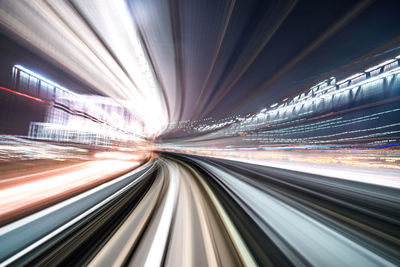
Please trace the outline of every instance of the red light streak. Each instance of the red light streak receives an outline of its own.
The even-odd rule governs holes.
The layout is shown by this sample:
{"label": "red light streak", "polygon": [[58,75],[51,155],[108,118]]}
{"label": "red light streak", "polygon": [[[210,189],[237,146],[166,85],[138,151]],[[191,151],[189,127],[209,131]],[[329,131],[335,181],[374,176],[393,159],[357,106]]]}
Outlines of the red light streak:
{"label": "red light streak", "polygon": [[36,101],[43,102],[41,103],[46,103],[48,102],[44,100],[39,98],[35,97],[22,93],[3,87],[0,86],[0,89],[16,94],[22,96],[32,99]]}

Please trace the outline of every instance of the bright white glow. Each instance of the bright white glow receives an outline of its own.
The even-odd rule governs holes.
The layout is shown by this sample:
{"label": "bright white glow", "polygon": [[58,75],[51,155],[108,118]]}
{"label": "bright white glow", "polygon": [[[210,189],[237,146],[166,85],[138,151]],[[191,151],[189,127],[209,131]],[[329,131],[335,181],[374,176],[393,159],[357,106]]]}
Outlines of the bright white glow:
{"label": "bright white glow", "polygon": [[178,191],[179,183],[178,177],[180,176],[179,171],[177,166],[172,167],[169,163],[170,180],[165,203],[159,223],[155,233],[154,239],[151,246],[147,256],[146,261],[144,265],[146,267],[161,266],[162,260],[164,253],[168,236],[169,231],[171,224]]}
{"label": "bright white glow", "polygon": [[365,75],[365,73],[358,73],[356,74],[355,74],[346,78],[342,80],[337,83],[339,85],[347,81],[349,81],[355,78],[359,77],[363,75]]}
{"label": "bright white glow", "polygon": [[111,176],[138,165],[138,162],[132,162],[112,160],[104,160],[100,161],[94,161],[86,163],[84,168],[76,168],[64,173],[36,180],[0,190],[2,197],[0,201],[0,216],[23,208],[28,205],[33,205],[47,199],[59,197],[73,190],[98,183],[100,181],[104,181]]}
{"label": "bright white glow", "polygon": [[102,159],[106,159],[125,160],[138,160],[143,159],[143,156],[141,155],[136,154],[132,154],[117,152],[99,152],[94,155],[95,158]]}
{"label": "bright white glow", "polygon": [[[131,111],[142,123],[143,127],[138,127],[136,134],[148,136],[157,135],[168,124],[168,117],[164,98],[156,83],[144,52],[126,2],[121,0],[111,1],[92,1],[89,6],[85,1],[74,1],[80,13],[76,12],[67,1],[53,1],[47,2],[22,0],[8,2],[0,7],[0,22],[3,26],[16,34],[29,45],[36,49],[53,61],[52,63],[76,76],[89,86],[110,97]],[[62,90],[66,89],[35,73],[39,77]],[[92,28],[88,28],[88,21]]]}
{"label": "bright white glow", "polygon": [[365,72],[369,72],[381,67],[382,67],[387,64],[389,64],[397,60],[393,59],[389,59],[391,60],[388,60],[377,65],[367,69],[366,71],[365,69]]}

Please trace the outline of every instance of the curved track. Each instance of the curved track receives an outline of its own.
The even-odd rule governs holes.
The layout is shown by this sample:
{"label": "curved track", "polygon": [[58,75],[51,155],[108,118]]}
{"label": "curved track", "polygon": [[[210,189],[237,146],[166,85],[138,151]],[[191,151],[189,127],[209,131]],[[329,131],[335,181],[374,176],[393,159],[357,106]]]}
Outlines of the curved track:
{"label": "curved track", "polygon": [[400,264],[400,254],[397,249],[400,244],[400,195],[397,189],[280,169],[218,159],[212,159],[163,153],[159,158],[125,175],[69,199],[0,228],[0,265],[55,266],[59,265],[122,266],[271,266],[275,265],[318,266],[394,266]]}

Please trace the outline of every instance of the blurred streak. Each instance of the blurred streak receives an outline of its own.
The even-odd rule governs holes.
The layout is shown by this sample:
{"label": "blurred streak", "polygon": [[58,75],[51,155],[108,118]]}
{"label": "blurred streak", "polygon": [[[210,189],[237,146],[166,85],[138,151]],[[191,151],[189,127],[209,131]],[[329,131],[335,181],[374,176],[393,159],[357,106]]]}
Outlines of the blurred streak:
{"label": "blurred streak", "polygon": [[149,190],[143,199],[131,213],[124,223],[101,249],[92,260],[89,265],[90,266],[108,265],[121,266],[126,260],[131,252],[132,248],[138,244],[140,237],[143,233],[151,218],[151,216],[155,209],[159,199],[164,181],[165,177],[161,176],[156,179],[155,183]]}
{"label": "blurred streak", "polygon": [[[82,217],[69,223],[70,231],[63,228],[55,231],[65,237],[54,240],[47,238],[41,242],[47,246],[28,255],[21,254],[18,262],[28,264],[61,264],[67,262],[92,266],[103,265],[114,265],[185,266],[196,265],[249,266],[289,264],[298,265],[324,265],[359,266],[395,266],[400,259],[396,246],[400,243],[400,238],[397,231],[399,203],[398,190],[357,182],[352,182],[280,169],[238,162],[172,154],[164,154],[155,163],[156,168],[136,171],[138,175],[125,191],[131,193],[107,199],[96,205],[96,209],[106,209],[99,218],[87,213]],[[101,192],[130,176],[126,175],[91,190]],[[86,207],[85,197],[93,193],[89,191],[75,197],[75,203]],[[92,244],[92,249],[84,249],[88,243]],[[6,231],[8,227],[0,228],[0,233]],[[23,220],[14,224],[24,225]],[[106,214],[114,214],[109,219]],[[40,218],[41,211],[35,217]]]}
{"label": "blurred streak", "polygon": [[[165,105],[146,61],[135,28],[126,18],[128,10],[124,1],[109,2],[100,2],[94,1],[89,5],[82,5],[83,1],[73,2],[19,1],[2,3],[0,10],[0,23],[40,52],[50,57],[58,64],[106,95],[110,96],[136,114],[146,126],[145,133],[137,133],[143,135],[153,135],[160,131],[166,122],[165,111]],[[117,40],[114,30],[110,31],[109,29],[120,29]],[[92,27],[92,20],[96,20],[97,27]],[[99,25],[102,21],[113,27]],[[92,7],[89,11],[84,8],[88,6]],[[126,15],[110,16],[117,13]],[[79,14],[76,9],[81,10]],[[113,9],[113,13],[108,12]]]}
{"label": "blurred streak", "polygon": [[179,182],[178,178],[176,174],[177,170],[172,166],[168,171],[170,174],[170,179],[163,199],[160,203],[160,208],[154,216],[154,220],[149,226],[149,231],[144,235],[143,240],[138,246],[137,251],[129,264],[135,266],[139,265],[148,266],[160,266],[163,260],[164,253],[167,249],[167,238],[168,240],[170,226],[172,222],[177,197]]}
{"label": "blurred streak", "polygon": [[400,75],[400,64],[397,10],[396,1],[320,1],[206,0],[164,1],[150,0],[80,1],[19,0],[0,2],[0,45],[4,50],[0,76],[0,266],[391,266],[400,266]]}
{"label": "blurred streak", "polygon": [[[133,266],[151,264],[148,266],[180,266],[203,265],[213,266],[217,265],[230,266],[240,265],[240,260],[236,254],[235,249],[225,236],[224,226],[229,220],[226,214],[222,221],[214,212],[224,212],[214,195],[211,203],[205,198],[202,187],[207,187],[207,193],[211,192],[200,176],[194,177],[195,171],[182,163],[164,159],[160,160],[161,170],[155,183],[145,197],[138,205],[125,222],[90,263],[91,267],[100,264],[121,264],[129,258],[128,251],[134,247],[133,255],[128,264]],[[255,262],[251,262],[251,256],[247,253],[247,266],[253,266]],[[139,237],[139,232],[144,232],[139,240],[133,237]],[[142,205],[146,205],[150,210],[145,211]],[[128,235],[129,231],[133,231],[133,235]],[[214,205],[219,205],[216,211]],[[143,228],[145,221],[148,225]],[[235,241],[241,237],[234,237]],[[235,231],[231,228],[228,232]],[[148,215],[143,218],[142,214]],[[242,250],[246,248],[237,247]],[[147,199],[152,196],[152,200]]]}
{"label": "blurred streak", "polygon": [[[153,164],[147,164],[133,171],[66,200],[9,224],[0,228],[0,244],[8,244],[0,252],[1,266],[5,266],[17,262],[21,264],[31,261],[37,256],[38,252],[43,252],[42,245],[46,244],[54,247],[62,237],[68,236],[73,226],[81,225],[85,222],[95,221],[99,212],[103,211],[109,204],[114,202],[119,199],[121,195],[135,188],[144,181],[147,176],[153,169]],[[65,249],[62,253],[64,257],[69,255]],[[113,213],[109,210],[111,215]]]}
{"label": "blurred streak", "polygon": [[142,160],[143,158],[143,154],[132,154],[117,152],[100,152],[94,154],[94,157],[98,159],[101,159],[105,158],[119,160],[130,160],[135,161]]}
{"label": "blurred streak", "polygon": [[19,94],[18,95],[26,97],[40,102],[46,103],[46,101],[42,99],[35,97],[25,94],[15,91],[9,89],[4,87],[0,87],[1,90],[4,90],[15,94]]}
{"label": "blurred streak", "polygon": [[0,201],[0,216],[2,224],[11,219],[16,218],[54,203],[107,181],[118,175],[138,166],[140,162],[135,162],[112,160],[103,160],[101,161],[93,161],[84,163],[59,170],[43,173],[39,173],[28,176],[20,177],[13,177],[11,184],[9,179],[4,182],[0,180],[0,193],[2,197]]}
{"label": "blurred streak", "polygon": [[[362,182],[349,182],[345,180],[313,175],[302,172],[261,166],[235,161],[211,159],[173,154],[164,154],[155,161],[152,169],[139,169],[133,174],[124,175],[111,181],[107,176],[117,169],[127,168],[135,163],[116,160],[98,160],[73,166],[56,171],[37,174],[37,178],[18,180],[2,189],[2,194],[8,196],[2,200],[3,211],[12,204],[16,211],[20,202],[25,207],[36,206],[44,194],[54,202],[57,196],[73,190],[83,190],[83,185],[96,187],[64,201],[0,228],[0,240],[17,236],[10,231],[16,227],[33,227],[38,220],[59,209],[67,217],[68,202],[86,209],[94,204],[90,211],[70,221],[67,228],[53,225],[51,220],[47,221],[55,232],[49,233],[42,229],[41,249],[29,238],[26,244],[18,242],[19,246],[30,246],[29,253],[17,250],[12,254],[7,254],[7,263],[16,262],[35,265],[56,265],[69,262],[81,265],[116,264],[160,266],[165,265],[175,266],[198,265],[249,266],[286,264],[301,265],[328,265],[339,262],[343,266],[366,265],[395,266],[400,258],[395,248],[400,242],[396,226],[398,229],[399,189],[379,186]],[[104,195],[117,189],[114,185],[127,179],[124,184],[117,187],[124,192],[108,198]],[[98,202],[88,201],[95,192],[103,192],[96,198]],[[118,157],[120,152],[105,152],[107,157]],[[90,249],[83,249],[88,243],[92,244]],[[103,212],[91,213],[99,208]],[[63,237],[53,239],[56,234]]]}
{"label": "blurred streak", "polygon": [[[45,143],[19,137],[7,135],[0,135],[0,163],[7,163],[9,164],[31,160],[51,160],[56,161],[79,160],[87,160],[89,157],[89,153],[87,148],[78,146],[57,144]],[[6,175],[5,170],[4,171],[3,175]]]}
{"label": "blurred streak", "polygon": [[346,150],[341,150],[333,151],[329,149],[317,151],[309,149],[298,149],[291,147],[286,147],[282,149],[276,147],[260,149],[249,148],[239,149],[200,149],[187,147],[184,149],[179,149],[169,150],[172,152],[184,153],[188,155],[198,155],[213,158],[228,159],[239,162],[244,162],[266,166],[280,168],[312,174],[322,174],[329,177],[356,181],[397,188],[400,188],[400,169],[399,165],[400,159],[400,153],[398,149],[386,151],[376,151],[369,149],[358,151],[353,151],[349,154]]}
{"label": "blurred streak", "polygon": [[[343,238],[344,236],[340,237],[330,229],[323,225],[302,214],[297,211],[293,211],[288,207],[261,191],[236,178],[233,177],[210,165],[205,165],[208,170],[215,174],[227,184],[229,188],[233,190],[241,200],[252,208],[256,215],[260,216],[262,221],[268,222],[268,228],[266,227],[265,231],[274,241],[289,258],[294,265],[298,265],[302,263],[303,258],[312,265],[323,265],[334,262],[340,262],[339,265],[369,265],[367,264],[387,265],[391,263],[375,256],[357,244]],[[291,252],[292,248],[301,248],[301,252],[302,258]],[[290,247],[286,247],[284,244],[280,245],[279,238],[285,240],[290,240]],[[322,244],[324,244],[324,249],[320,249]],[[307,237],[307,239],[300,237],[302,236]],[[275,238],[274,229],[277,236]],[[318,250],[318,254],[314,252]]]}
{"label": "blurred streak", "polygon": [[199,107],[202,100],[206,98],[204,96],[206,88],[208,85],[210,78],[210,77],[216,66],[216,62],[220,52],[220,50],[226,34],[227,28],[231,19],[231,16],[235,6],[236,0],[232,0],[234,1],[231,1],[228,8],[227,9],[226,15],[222,16],[225,18],[221,32],[221,34],[219,34],[219,39],[217,43],[214,55],[208,72],[200,91],[198,99],[197,99],[192,112],[192,116],[191,119],[193,120],[198,112]]}
{"label": "blurred streak", "polygon": [[253,48],[249,51],[249,55],[244,54],[240,60],[238,60],[236,67],[240,70],[233,73],[237,73],[234,78],[231,82],[225,86],[223,90],[219,90],[217,96],[213,99],[207,98],[205,102],[211,101],[214,104],[210,105],[203,105],[202,116],[207,115],[222,101],[248,70],[249,68],[263,50],[268,43],[284,22],[296,5],[297,4],[297,0],[278,3],[277,2],[277,6],[272,9],[279,12],[272,12],[272,14],[265,14],[263,22],[259,24],[263,27],[268,27],[268,30],[262,29],[263,35],[261,40],[257,40],[257,44],[248,44],[248,48],[249,47]]}

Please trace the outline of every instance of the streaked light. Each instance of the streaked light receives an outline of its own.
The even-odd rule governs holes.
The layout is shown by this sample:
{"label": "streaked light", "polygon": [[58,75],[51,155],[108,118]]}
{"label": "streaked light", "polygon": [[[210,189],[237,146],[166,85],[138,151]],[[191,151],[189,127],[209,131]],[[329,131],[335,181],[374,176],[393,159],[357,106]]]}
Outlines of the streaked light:
{"label": "streaked light", "polygon": [[35,97],[22,93],[3,87],[0,86],[0,89],[22,96],[26,97],[27,98],[34,99],[32,100],[38,101],[44,103],[48,103],[45,100]]}
{"label": "streaked light", "polygon": [[389,64],[396,61],[396,59],[391,59],[389,60],[388,60],[377,65],[369,68],[365,70],[365,72],[369,72],[381,67],[382,67],[387,64]]}
{"label": "streaked light", "polygon": [[359,73],[355,74],[344,79],[338,82],[337,81],[337,85],[339,85],[347,81],[349,81],[355,78],[359,77],[363,75],[365,75],[365,73]]}

